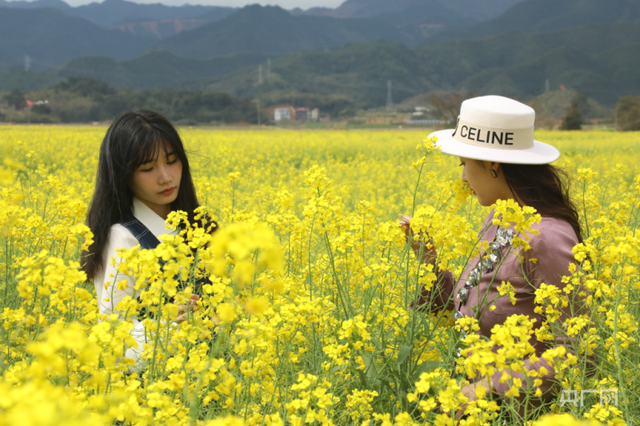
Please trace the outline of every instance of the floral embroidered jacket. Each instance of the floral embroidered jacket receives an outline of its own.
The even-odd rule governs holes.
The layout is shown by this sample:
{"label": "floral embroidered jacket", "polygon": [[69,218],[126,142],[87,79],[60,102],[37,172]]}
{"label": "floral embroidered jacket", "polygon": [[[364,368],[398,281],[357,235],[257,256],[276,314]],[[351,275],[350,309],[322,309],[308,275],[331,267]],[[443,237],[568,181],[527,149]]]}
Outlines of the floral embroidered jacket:
{"label": "floral embroidered jacket", "polygon": [[[536,319],[535,327],[539,328],[544,319],[542,315],[535,312],[535,291],[541,284],[554,285],[561,289],[567,285],[561,281],[563,276],[570,276],[569,265],[576,262],[571,249],[578,243],[577,235],[569,223],[560,219],[543,217],[540,223],[531,227],[541,232],[537,235],[529,234],[530,249],[525,251],[521,248],[514,248],[509,244],[501,247],[501,262],[496,263],[490,272],[481,272],[477,284],[470,287],[467,283],[467,291],[462,298],[458,295],[469,279],[470,272],[479,264],[481,258],[477,257],[471,260],[457,282],[450,271],[439,273],[438,281],[430,291],[423,290],[416,302],[418,306],[431,302],[432,310],[444,309],[458,311],[454,316],[479,317],[479,334],[490,337],[492,328],[498,324],[503,324],[509,316],[521,314]],[[545,396],[552,396],[547,391],[551,388],[555,374],[554,369],[541,357],[535,364],[525,360],[525,367],[539,371],[540,367],[546,367],[548,374],[538,377],[543,380],[540,389]],[[485,220],[484,224],[479,236],[482,241],[495,242],[498,225],[492,225],[493,210]],[[512,380],[499,383],[503,372],[499,371],[492,376],[493,389],[501,396],[511,388]],[[513,286],[515,293],[515,304],[512,303],[508,295],[501,296],[497,288],[507,281]],[[538,357],[549,347],[546,342],[538,341],[534,333],[530,341]],[[573,352],[570,346],[571,340],[566,336],[556,337],[557,343],[567,346],[567,352]],[[525,382],[523,373],[509,373],[512,377],[521,379]],[[566,320],[568,311],[564,310],[560,320]],[[495,304],[495,309],[491,311],[490,306]],[[583,307],[574,307],[574,311]]]}

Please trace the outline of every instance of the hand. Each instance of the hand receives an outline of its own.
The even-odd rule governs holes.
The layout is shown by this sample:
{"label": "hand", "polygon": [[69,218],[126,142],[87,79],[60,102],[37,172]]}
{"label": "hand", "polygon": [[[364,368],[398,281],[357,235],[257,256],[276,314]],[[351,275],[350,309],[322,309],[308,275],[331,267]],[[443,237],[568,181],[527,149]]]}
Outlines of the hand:
{"label": "hand", "polygon": [[197,306],[197,302],[199,299],[199,295],[192,295],[186,305],[180,305],[178,308],[178,316],[175,320],[176,323],[180,323],[186,320],[188,316],[189,312],[193,311]]}
{"label": "hand", "polygon": [[402,227],[405,233],[405,238],[407,242],[410,242],[412,249],[417,257],[420,259],[421,263],[426,263],[434,265],[437,257],[437,252],[435,244],[432,239],[428,239],[431,247],[427,247],[426,243],[420,238],[421,234],[415,235],[411,229],[410,224],[412,217],[407,215],[399,215],[401,219],[399,221],[400,226]]}
{"label": "hand", "polygon": [[480,386],[485,389],[485,397],[490,391],[490,385],[486,378],[466,385],[461,388],[461,392],[464,396],[468,398],[468,401],[457,411],[455,415],[455,419],[458,420],[462,418],[469,403],[478,399],[476,392],[477,387]]}
{"label": "hand", "polygon": [[[473,383],[466,385],[461,388],[461,393],[469,400],[463,404],[455,413],[453,417],[455,420],[459,420],[463,418],[468,405],[471,402],[477,400],[476,394],[475,393],[475,389],[476,383]],[[441,406],[438,411],[442,414],[446,414]]]}
{"label": "hand", "polygon": [[476,383],[472,383],[462,387],[461,390],[464,396],[468,398],[468,401],[462,405],[460,409],[456,411],[455,416],[455,420],[459,420],[463,417],[467,407],[470,402],[477,400],[475,389]]}

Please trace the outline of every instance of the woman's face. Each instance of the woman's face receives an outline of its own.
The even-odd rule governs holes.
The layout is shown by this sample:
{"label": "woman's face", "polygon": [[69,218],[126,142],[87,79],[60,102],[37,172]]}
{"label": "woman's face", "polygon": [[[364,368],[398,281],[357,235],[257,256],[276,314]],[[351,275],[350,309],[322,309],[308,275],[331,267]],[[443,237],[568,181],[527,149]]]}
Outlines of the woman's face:
{"label": "woman's face", "polygon": [[[472,192],[477,196],[479,204],[483,206],[490,206],[495,203],[498,199],[506,199],[511,198],[510,191],[502,174],[498,164],[494,163],[459,157],[463,167],[462,180],[467,183]],[[491,174],[491,169],[495,170],[498,177],[494,178]]]}
{"label": "woman's face", "polygon": [[130,187],[135,197],[137,198],[160,216],[166,219],[171,210],[170,205],[177,197],[180,186],[182,171],[182,164],[176,153],[172,151],[170,146],[166,145],[160,149],[159,157],[156,160],[142,164],[135,170],[130,182]]}

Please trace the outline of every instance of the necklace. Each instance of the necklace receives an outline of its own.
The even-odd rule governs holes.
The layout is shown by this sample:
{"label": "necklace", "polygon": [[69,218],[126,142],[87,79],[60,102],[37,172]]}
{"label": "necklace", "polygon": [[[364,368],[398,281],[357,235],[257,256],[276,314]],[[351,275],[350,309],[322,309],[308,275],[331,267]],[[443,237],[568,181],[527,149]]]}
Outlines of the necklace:
{"label": "necklace", "polygon": [[[514,231],[500,226],[497,231],[494,241],[490,243],[486,252],[481,256],[477,266],[470,271],[464,286],[460,289],[455,297],[460,304],[458,309],[453,313],[453,318],[457,321],[465,317],[460,311],[460,305],[466,303],[471,289],[479,284],[482,274],[492,271],[496,265],[502,260],[502,250],[510,245],[514,237]],[[461,339],[466,338],[466,332],[461,329]],[[459,356],[460,348],[458,348],[455,355]]]}

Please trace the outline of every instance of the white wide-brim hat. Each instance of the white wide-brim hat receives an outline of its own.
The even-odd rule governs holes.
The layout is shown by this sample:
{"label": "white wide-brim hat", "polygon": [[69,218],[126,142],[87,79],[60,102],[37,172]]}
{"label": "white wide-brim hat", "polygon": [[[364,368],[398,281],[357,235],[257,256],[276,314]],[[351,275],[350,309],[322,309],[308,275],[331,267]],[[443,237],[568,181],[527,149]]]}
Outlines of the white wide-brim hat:
{"label": "white wide-brim hat", "polygon": [[466,100],[462,104],[456,129],[451,129],[434,132],[429,137],[437,137],[436,145],[445,153],[466,158],[504,163],[519,164],[547,164],[559,159],[560,153],[556,148],[548,144],[534,140],[534,131],[535,111],[530,107],[515,100],[499,96],[484,96]]}

